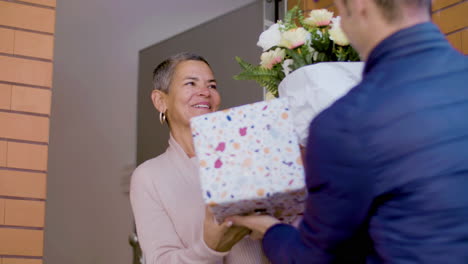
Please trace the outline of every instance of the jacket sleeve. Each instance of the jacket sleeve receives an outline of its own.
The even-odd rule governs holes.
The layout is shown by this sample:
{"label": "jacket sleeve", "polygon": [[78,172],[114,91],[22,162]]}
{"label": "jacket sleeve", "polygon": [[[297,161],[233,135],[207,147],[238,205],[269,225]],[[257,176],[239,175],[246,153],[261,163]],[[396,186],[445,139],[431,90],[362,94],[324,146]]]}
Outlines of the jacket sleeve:
{"label": "jacket sleeve", "polygon": [[171,263],[186,264],[192,263],[197,264],[202,264],[220,263],[227,253],[216,252],[208,247],[205,243],[202,237],[196,243],[189,247],[184,246],[175,229],[171,220],[163,206],[156,190],[148,177],[152,174],[138,167],[133,174],[130,190],[130,197],[136,225],[139,242],[141,247],[147,264]]}
{"label": "jacket sleeve", "polygon": [[343,125],[344,120],[329,113],[324,120],[317,120],[311,124],[306,154],[306,177],[308,193],[304,218],[298,229],[282,224],[274,226],[267,231],[263,240],[264,252],[273,263],[355,263],[364,256],[358,253],[354,247],[358,245],[362,247],[363,239],[360,230],[365,228],[368,212],[373,200],[373,180],[368,170],[369,163],[366,157],[368,149],[364,148],[360,138],[362,135],[350,127]]}

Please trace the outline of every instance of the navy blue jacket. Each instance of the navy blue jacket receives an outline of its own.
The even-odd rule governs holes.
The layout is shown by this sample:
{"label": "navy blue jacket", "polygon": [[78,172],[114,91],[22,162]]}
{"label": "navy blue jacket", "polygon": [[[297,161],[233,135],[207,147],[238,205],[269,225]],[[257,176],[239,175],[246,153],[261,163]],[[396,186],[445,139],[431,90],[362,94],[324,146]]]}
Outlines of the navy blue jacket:
{"label": "navy blue jacket", "polygon": [[371,52],[365,67],[363,81],[346,95],[322,113],[311,123],[306,156],[306,181],[309,193],[304,218],[298,229],[284,224],[275,225],[267,231],[263,240],[264,252],[273,263],[436,263],[468,264],[468,58],[453,49],[433,23],[423,23],[397,32],[384,40]]}

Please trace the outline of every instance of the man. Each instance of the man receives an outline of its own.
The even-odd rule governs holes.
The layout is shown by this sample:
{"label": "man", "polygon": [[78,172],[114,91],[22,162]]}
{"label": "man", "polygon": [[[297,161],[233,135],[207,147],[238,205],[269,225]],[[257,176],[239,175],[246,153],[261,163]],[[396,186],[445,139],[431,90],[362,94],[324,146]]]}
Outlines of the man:
{"label": "man", "polygon": [[298,229],[284,224],[269,216],[232,217],[233,224],[246,226],[263,236],[263,248],[269,259],[275,263],[468,263],[468,117],[468,59],[452,48],[434,24],[430,23],[430,0],[334,0],[342,18],[342,26],[349,39],[366,63],[362,82],[315,119],[311,124],[306,155],[306,178],[309,195],[303,220]]}

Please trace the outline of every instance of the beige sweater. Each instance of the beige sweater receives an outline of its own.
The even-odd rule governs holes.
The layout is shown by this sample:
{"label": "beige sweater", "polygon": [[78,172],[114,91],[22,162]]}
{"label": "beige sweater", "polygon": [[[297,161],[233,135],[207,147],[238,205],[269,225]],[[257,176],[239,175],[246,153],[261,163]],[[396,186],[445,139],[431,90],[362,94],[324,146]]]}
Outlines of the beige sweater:
{"label": "beige sweater", "polygon": [[144,253],[146,264],[154,264],[159,263],[168,264],[172,263],[181,264],[215,263],[238,264],[249,264],[268,263],[262,252],[260,241],[254,241],[247,237],[234,246],[230,252],[226,253],[216,252],[205,245],[203,238],[203,223],[205,210],[198,175],[198,162],[196,158],[189,158],[175,140],[171,137],[166,152],[157,157],[143,163],[134,171],[131,183],[130,196],[140,244]]}

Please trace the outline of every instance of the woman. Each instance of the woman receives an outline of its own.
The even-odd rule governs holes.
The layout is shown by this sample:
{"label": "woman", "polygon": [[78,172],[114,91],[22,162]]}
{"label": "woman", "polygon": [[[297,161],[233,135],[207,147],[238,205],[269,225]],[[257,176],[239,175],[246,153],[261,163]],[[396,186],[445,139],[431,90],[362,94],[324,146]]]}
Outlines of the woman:
{"label": "woman", "polygon": [[260,243],[245,237],[251,230],[244,228],[231,226],[232,222],[217,223],[212,213],[204,204],[200,190],[198,171],[198,162],[195,155],[189,121],[192,117],[216,111],[220,104],[220,96],[216,88],[216,82],[209,64],[200,56],[188,53],[180,53],[169,58],[156,67],[153,77],[154,89],[151,96],[154,106],[160,113],[160,122],[169,124],[170,132],[169,146],[165,153],[142,164],[134,171],[131,184],[130,196],[140,242],[147,264],[164,263],[240,263],[244,264],[255,263],[268,263],[262,253]]}

